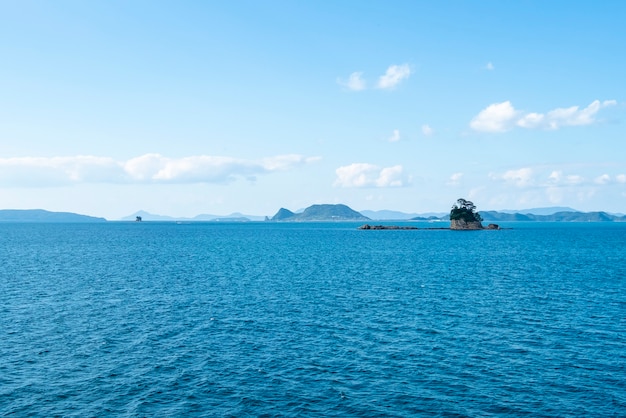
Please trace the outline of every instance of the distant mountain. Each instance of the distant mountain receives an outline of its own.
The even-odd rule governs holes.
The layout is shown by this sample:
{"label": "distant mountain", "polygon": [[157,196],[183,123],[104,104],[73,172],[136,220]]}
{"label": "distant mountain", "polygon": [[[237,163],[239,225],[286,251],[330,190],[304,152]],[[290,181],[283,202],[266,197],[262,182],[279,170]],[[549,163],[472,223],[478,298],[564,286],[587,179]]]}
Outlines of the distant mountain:
{"label": "distant mountain", "polygon": [[119,220],[126,221],[135,221],[137,217],[141,217],[143,221],[174,221],[177,219],[172,217],[153,214],[147,212],[142,210],[141,210],[122,218]]}
{"label": "distant mountain", "polygon": [[501,213],[516,214],[514,213],[521,214],[546,215],[552,215],[559,212],[579,212],[573,208],[567,207],[545,207],[543,208],[536,208],[517,210],[500,210],[497,212]]}
{"label": "distant mountain", "polygon": [[609,214],[605,212],[588,212],[566,211],[558,212],[548,215],[541,215],[514,213],[502,213],[494,211],[479,211],[480,215],[483,217],[484,221],[490,222],[505,221],[526,221],[549,222],[626,222],[626,216],[618,216]]}
{"label": "distant mountain", "polygon": [[65,212],[54,212],[38,209],[31,210],[0,210],[0,222],[22,222],[61,223],[73,223],[106,222],[106,219],[73,213]]}
{"label": "distant mountain", "polygon": [[448,221],[449,219],[449,215],[444,215],[446,216],[417,216],[410,219],[412,221],[440,221],[444,220]]}
{"label": "distant mountain", "polygon": [[495,211],[478,211],[484,221],[489,222],[515,221],[533,221],[534,219],[530,217],[535,215],[527,215],[519,213],[503,213]]}
{"label": "distant mountain", "polygon": [[354,210],[345,205],[339,204],[334,205],[330,204],[323,204],[319,205],[313,205],[307,208],[301,213],[294,213],[282,207],[271,219],[273,221],[345,221],[370,220],[369,218]]}
{"label": "distant mountain", "polygon": [[558,212],[558,213],[543,216],[539,215],[534,215],[536,221],[559,222],[626,222],[626,216],[622,216],[622,217],[611,215],[605,212]]}
{"label": "distant mountain", "polygon": [[[328,204],[324,205],[313,205],[295,212],[282,208],[270,219],[274,221],[320,221],[347,220],[430,221],[449,221],[449,214],[444,212],[416,213],[407,213],[389,210],[380,210],[376,211],[366,210],[358,212],[345,205],[339,204],[335,205]],[[581,212],[565,207],[548,207],[546,208],[537,208],[518,211],[503,210],[497,211],[479,211],[485,222],[524,222],[528,221],[541,222],[626,222],[626,215],[603,212]],[[260,221],[267,220],[264,216],[245,215],[240,213],[234,213],[225,216],[221,215],[201,214],[191,218],[179,218],[152,214],[145,211],[139,211],[120,220],[133,221],[140,215],[143,221],[180,221],[191,222],[195,221],[210,222],[237,222]],[[0,222],[4,220],[0,216]]]}
{"label": "distant mountain", "polygon": [[126,221],[135,221],[137,216],[141,217],[143,221],[162,221],[160,222],[176,221],[195,222],[193,221],[210,222],[239,222],[260,221],[266,218],[262,216],[244,215],[240,213],[235,213],[228,215],[221,215],[201,214],[192,218],[180,217],[174,217],[154,214],[141,210],[132,214],[122,218],[119,220]]}
{"label": "distant mountain", "polygon": [[388,210],[380,210],[376,211],[368,210],[359,211],[361,214],[373,220],[401,220],[424,219],[429,219],[432,217],[438,217],[445,216],[448,214],[441,212],[436,213],[432,212],[426,213],[407,213],[398,211]]}
{"label": "distant mountain", "polygon": [[419,216],[416,212],[411,214],[397,211],[387,210],[380,210],[376,211],[368,210],[364,210],[359,213],[373,220],[407,220],[413,217]]}
{"label": "distant mountain", "polygon": [[237,212],[226,215],[220,215],[204,214],[198,215],[190,220],[197,221],[220,221],[235,222],[240,221],[244,222],[253,221],[261,221],[265,220],[265,216],[248,215]]}

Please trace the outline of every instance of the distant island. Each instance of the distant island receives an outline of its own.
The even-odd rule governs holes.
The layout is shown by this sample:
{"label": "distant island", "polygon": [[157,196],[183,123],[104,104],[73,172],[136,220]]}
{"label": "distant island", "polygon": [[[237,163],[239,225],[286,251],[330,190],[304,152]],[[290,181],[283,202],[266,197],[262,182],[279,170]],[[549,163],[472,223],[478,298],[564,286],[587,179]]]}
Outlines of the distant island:
{"label": "distant island", "polygon": [[142,221],[174,222],[241,222],[262,221],[266,219],[266,216],[247,215],[239,213],[233,213],[229,215],[222,215],[202,214],[191,217],[174,217],[154,214],[141,210],[120,219],[122,221],[135,221],[137,217],[141,217]]}
{"label": "distant island", "polygon": [[559,212],[549,215],[542,215],[515,213],[502,213],[495,211],[482,211],[481,214],[484,221],[516,221],[555,222],[626,222],[626,215],[623,216],[610,214],[602,211],[598,212]]}
{"label": "distant island", "polygon": [[7,209],[3,210],[0,210],[0,222],[12,222],[35,223],[83,223],[106,222],[106,219],[73,213],[65,212],[52,212],[40,209],[22,210],[16,210]]}
{"label": "distant island", "polygon": [[270,220],[275,221],[285,222],[328,221],[354,221],[371,220],[369,218],[343,204],[320,204],[307,207],[302,213],[295,213],[282,207]]}
{"label": "distant island", "polygon": [[[233,213],[229,215],[216,215],[202,214],[191,218],[185,217],[173,217],[153,214],[143,211],[138,211],[119,220],[126,221],[134,221],[138,215],[145,221],[159,221],[164,222],[173,221],[196,222],[243,222],[266,221],[289,222],[324,221],[357,221],[364,220],[393,221],[446,222],[450,221],[449,213],[441,212],[432,212],[420,214],[388,210],[373,211],[369,210],[357,211],[343,204],[322,204],[311,206],[305,209],[294,212],[281,207],[274,216],[247,215],[239,213]],[[480,216],[484,222],[517,222],[524,221],[547,222],[626,222],[626,216],[621,214],[612,214],[605,212],[582,212],[566,207],[549,207],[522,210],[518,211],[509,210],[495,211],[481,211]]]}
{"label": "distant island", "polygon": [[[343,204],[319,204],[294,212],[282,207],[273,217],[233,213],[229,215],[212,215],[204,214],[189,218],[173,217],[153,214],[143,211],[139,211],[120,219],[122,221],[136,221],[138,216],[144,221],[177,222],[248,222],[265,221],[288,222],[327,221],[375,221],[428,222],[434,223],[441,222],[450,222],[450,215],[445,213],[428,213],[420,214],[386,210],[374,211],[356,211]],[[626,215],[620,214],[614,214],[602,211],[590,212],[582,212],[569,208],[556,207],[552,208],[539,208],[516,211],[509,210],[503,211],[480,211],[481,221],[488,222],[626,222]],[[23,210],[9,209],[0,210],[0,222],[107,222],[104,218],[68,212],[55,212],[39,209],[27,209]]]}
{"label": "distant island", "polygon": [[[509,211],[505,212],[491,211],[480,211],[482,221],[489,222],[626,222],[626,215],[621,215],[611,214],[603,211],[583,212],[573,210],[569,211],[558,211],[547,215]],[[414,221],[446,221],[450,219],[448,214],[443,216],[415,217],[408,219]],[[543,210],[538,208],[537,211]]]}

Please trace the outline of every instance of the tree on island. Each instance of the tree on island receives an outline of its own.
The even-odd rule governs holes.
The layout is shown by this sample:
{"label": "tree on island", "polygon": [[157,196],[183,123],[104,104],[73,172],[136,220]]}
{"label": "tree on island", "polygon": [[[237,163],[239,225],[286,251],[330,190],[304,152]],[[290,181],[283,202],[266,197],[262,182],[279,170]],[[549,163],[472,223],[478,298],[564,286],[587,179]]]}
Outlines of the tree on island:
{"label": "tree on island", "polygon": [[450,214],[450,221],[456,220],[457,221],[461,220],[467,223],[474,222],[481,222],[483,219],[479,213],[475,211],[476,207],[472,202],[462,198],[460,198],[452,207]]}

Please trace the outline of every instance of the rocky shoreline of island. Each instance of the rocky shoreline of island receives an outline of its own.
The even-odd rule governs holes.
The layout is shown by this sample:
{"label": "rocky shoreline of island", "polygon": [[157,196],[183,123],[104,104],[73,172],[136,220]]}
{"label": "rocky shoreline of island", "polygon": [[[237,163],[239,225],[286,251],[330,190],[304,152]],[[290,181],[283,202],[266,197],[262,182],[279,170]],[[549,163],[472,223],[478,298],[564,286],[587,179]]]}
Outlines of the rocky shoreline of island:
{"label": "rocky shoreline of island", "polygon": [[490,224],[486,227],[477,228],[473,227],[471,228],[467,228],[435,227],[422,227],[410,226],[388,225],[373,225],[365,224],[358,227],[357,229],[362,230],[493,230],[512,229],[510,228],[502,228],[496,224]]}

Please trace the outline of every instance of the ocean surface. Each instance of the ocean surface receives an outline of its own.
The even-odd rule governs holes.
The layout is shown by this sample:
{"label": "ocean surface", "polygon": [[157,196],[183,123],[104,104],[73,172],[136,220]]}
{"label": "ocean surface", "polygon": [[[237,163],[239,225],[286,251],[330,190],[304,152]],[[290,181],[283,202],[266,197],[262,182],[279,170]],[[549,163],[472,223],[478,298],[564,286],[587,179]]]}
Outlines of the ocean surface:
{"label": "ocean surface", "polygon": [[111,222],[103,224],[0,224],[0,416],[173,416],[390,416],[626,416],[626,223],[516,223],[501,231],[402,230],[361,231],[356,223],[135,223]]}

